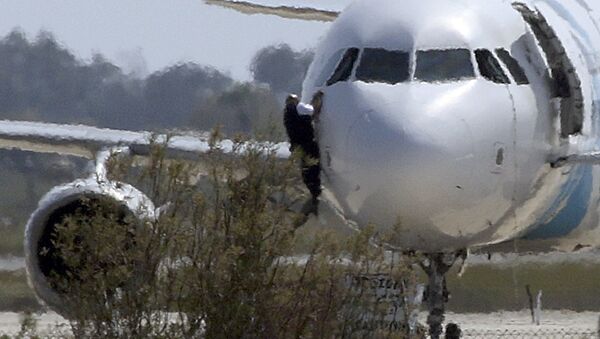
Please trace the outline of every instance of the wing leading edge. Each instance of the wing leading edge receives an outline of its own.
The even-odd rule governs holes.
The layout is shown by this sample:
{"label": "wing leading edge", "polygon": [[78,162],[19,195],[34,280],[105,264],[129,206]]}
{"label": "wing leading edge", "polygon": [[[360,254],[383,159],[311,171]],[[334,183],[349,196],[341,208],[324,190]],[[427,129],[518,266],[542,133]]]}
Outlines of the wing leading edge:
{"label": "wing leading edge", "polygon": [[323,1],[320,2],[321,8],[318,8],[314,2],[306,1],[300,3],[296,0],[295,3],[282,3],[280,2],[274,3],[268,0],[255,0],[251,2],[247,1],[233,0],[204,0],[207,5],[214,5],[235,10],[245,14],[258,14],[273,15],[289,19],[296,19],[310,21],[316,21],[329,22],[335,20],[341,10],[351,1],[347,0],[336,0],[323,6]]}
{"label": "wing leading edge", "polygon": [[[198,135],[178,135],[156,134],[145,131],[131,131],[101,128],[83,125],[54,124],[50,123],[0,120],[0,149],[13,149],[43,153],[53,153],[79,156],[93,159],[100,150],[115,146],[129,146],[131,154],[144,156],[149,154],[151,143],[166,143],[166,151],[175,156],[193,157],[207,152],[211,149],[208,134]],[[287,142],[286,143],[269,144],[274,150],[276,158],[288,158],[290,155]],[[221,140],[218,144],[219,149],[225,153],[231,153],[234,149],[234,143],[230,140]]]}

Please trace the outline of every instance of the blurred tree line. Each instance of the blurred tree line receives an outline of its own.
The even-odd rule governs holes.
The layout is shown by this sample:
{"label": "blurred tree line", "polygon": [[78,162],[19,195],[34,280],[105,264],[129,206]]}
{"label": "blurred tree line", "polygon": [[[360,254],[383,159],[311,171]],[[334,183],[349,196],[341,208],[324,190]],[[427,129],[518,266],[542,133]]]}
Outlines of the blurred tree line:
{"label": "blurred tree line", "polygon": [[218,124],[223,126],[222,131],[227,134],[240,132],[252,133],[274,124],[281,130],[280,113],[284,96],[289,92],[300,93],[301,83],[313,55],[310,51],[295,52],[287,45],[268,46],[258,51],[251,63],[250,68],[254,78],[254,82],[239,82],[211,67],[190,63],[180,63],[142,78],[127,74],[100,54],[95,54],[90,62],[84,62],[58,43],[51,33],[41,32],[31,42],[20,30],[14,30],[0,41],[0,119],[32,120],[61,123],[80,123],[112,128],[139,130],[189,129],[209,130]]}
{"label": "blurred tree line", "polygon": [[[88,62],[83,61],[59,43],[51,33],[41,31],[35,39],[30,39],[18,28],[0,40],[0,119],[27,120],[60,123],[78,123],[111,128],[138,130],[186,129],[208,131],[216,125],[222,125],[221,131],[227,136],[238,132],[250,135],[257,132],[267,133],[276,138],[284,139],[281,113],[285,95],[289,92],[300,93],[302,80],[312,57],[312,51],[295,52],[286,44],[266,47],[257,52],[250,65],[253,82],[239,82],[211,67],[190,63],[177,64],[142,78],[126,73],[98,53]],[[42,195],[52,187],[84,175],[87,160],[46,154],[0,150],[0,181],[4,194],[0,195],[0,256],[7,253],[22,255],[23,226]]]}

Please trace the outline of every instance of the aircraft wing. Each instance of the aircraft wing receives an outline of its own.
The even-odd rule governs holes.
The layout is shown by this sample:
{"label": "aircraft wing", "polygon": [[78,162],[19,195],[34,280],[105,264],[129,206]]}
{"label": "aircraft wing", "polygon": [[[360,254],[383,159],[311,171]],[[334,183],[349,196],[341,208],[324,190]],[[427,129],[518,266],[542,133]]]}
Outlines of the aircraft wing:
{"label": "aircraft wing", "polygon": [[[165,134],[158,134],[142,131],[131,131],[101,128],[82,125],[57,124],[38,122],[0,120],[0,149],[14,149],[44,153],[53,153],[79,156],[93,159],[100,150],[115,146],[128,146],[132,155],[149,155],[151,142],[166,143],[166,149],[169,154],[174,156],[195,157],[210,150],[209,133],[189,135]],[[287,142],[277,144],[270,144],[274,149],[276,158],[288,158],[290,154]],[[218,145],[223,153],[232,153],[234,143],[230,140],[221,140]]]}
{"label": "aircraft wing", "polygon": [[274,15],[285,18],[313,21],[323,21],[327,22],[335,20],[338,15],[353,0],[253,0],[249,1],[235,0],[205,0],[206,4],[219,6],[232,9],[247,14],[259,14]]}

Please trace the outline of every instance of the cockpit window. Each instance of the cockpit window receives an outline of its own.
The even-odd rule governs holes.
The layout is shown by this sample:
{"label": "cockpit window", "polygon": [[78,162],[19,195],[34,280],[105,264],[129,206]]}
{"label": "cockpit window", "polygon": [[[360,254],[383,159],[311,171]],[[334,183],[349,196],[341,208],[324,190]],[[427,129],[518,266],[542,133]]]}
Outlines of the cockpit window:
{"label": "cockpit window", "polygon": [[359,52],[359,48],[349,48],[345,53],[332,76],[329,79],[326,84],[328,86],[332,85],[338,82],[348,80],[352,72],[353,67],[358,57]]}
{"label": "cockpit window", "polygon": [[319,86],[324,86],[327,80],[332,74],[336,66],[340,60],[343,54],[347,50],[343,49],[340,49],[330,56],[325,65],[322,69],[315,83]]}
{"label": "cockpit window", "polygon": [[486,79],[496,83],[503,84],[509,84],[510,80],[504,72],[499,62],[495,57],[489,50],[485,49],[479,49],[475,51],[475,55],[477,62],[480,74]]}
{"label": "cockpit window", "polygon": [[409,80],[409,67],[410,55],[408,52],[387,50],[382,48],[365,48],[363,52],[359,65],[356,72],[356,79],[366,82],[378,82],[392,84],[403,82]]}
{"label": "cockpit window", "polygon": [[529,81],[524,71],[519,64],[516,59],[513,58],[507,50],[503,48],[498,48],[500,49],[496,49],[496,53],[501,60],[506,66],[509,70],[512,76],[518,85],[522,85],[529,84]]}
{"label": "cockpit window", "polygon": [[417,51],[416,56],[416,63],[415,78],[426,82],[453,81],[476,78],[471,60],[471,52],[467,49],[453,49],[451,50],[429,50]]}

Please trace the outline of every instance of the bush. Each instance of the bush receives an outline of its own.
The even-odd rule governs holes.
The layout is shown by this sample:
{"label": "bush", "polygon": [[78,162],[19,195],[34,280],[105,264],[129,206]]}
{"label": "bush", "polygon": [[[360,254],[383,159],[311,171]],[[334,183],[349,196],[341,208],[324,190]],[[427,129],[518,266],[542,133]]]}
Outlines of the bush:
{"label": "bush", "polygon": [[371,245],[372,227],[359,232],[348,241],[338,239],[326,230],[319,232],[306,255],[293,257],[294,244],[298,241],[296,231],[303,217],[292,210],[307,198],[294,161],[276,160],[272,146],[237,141],[233,149],[244,156],[234,157],[221,153],[214,142],[210,152],[196,161],[173,161],[166,158],[164,148],[156,144],[150,157],[134,167],[130,160],[110,163],[113,180],[128,180],[147,193],[162,212],[157,219],[143,222],[129,219],[114,208],[115,213],[95,213],[97,205],[109,203],[99,199],[89,202],[89,208],[83,208],[58,226],[54,244],[69,269],[55,276],[56,287],[65,292],[73,334],[77,336],[112,338],[171,337],[240,338],[274,338],[402,336],[402,332],[386,332],[379,329],[364,330],[364,322],[382,319],[390,306],[388,302],[376,301],[363,289],[349,288],[348,278],[384,272],[408,285],[414,277],[406,265],[389,266],[384,259],[384,250]]}

